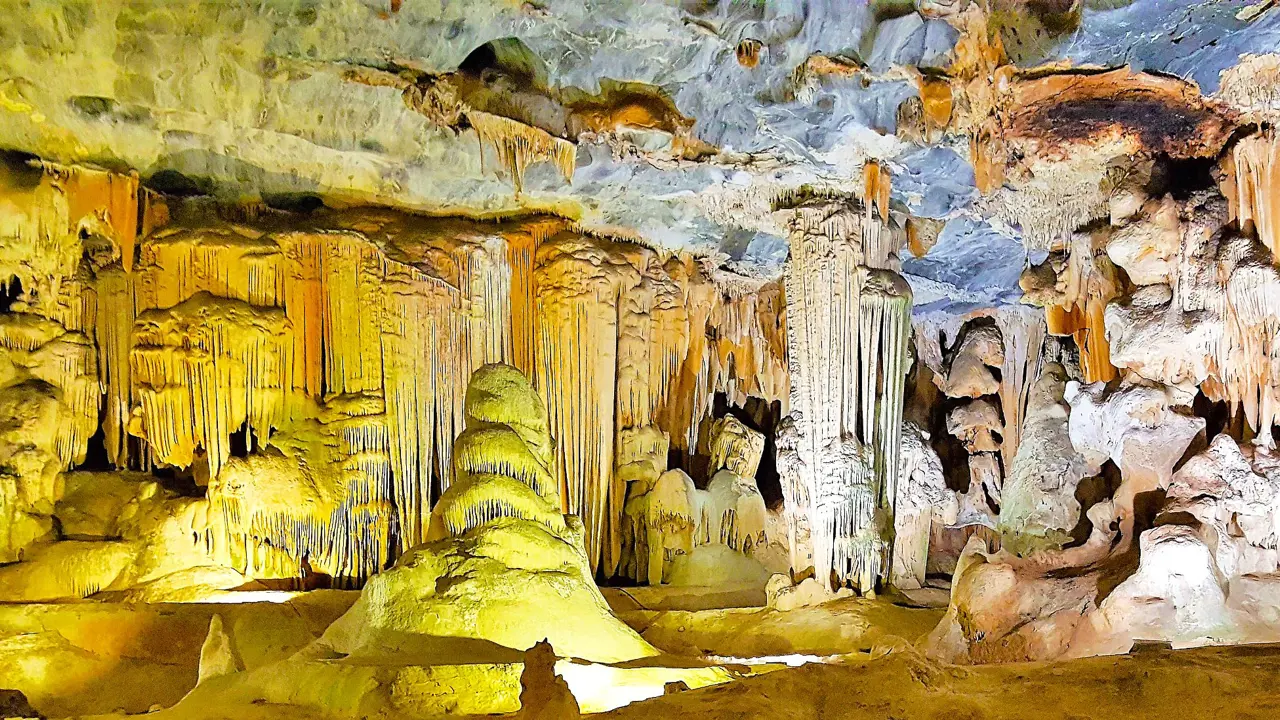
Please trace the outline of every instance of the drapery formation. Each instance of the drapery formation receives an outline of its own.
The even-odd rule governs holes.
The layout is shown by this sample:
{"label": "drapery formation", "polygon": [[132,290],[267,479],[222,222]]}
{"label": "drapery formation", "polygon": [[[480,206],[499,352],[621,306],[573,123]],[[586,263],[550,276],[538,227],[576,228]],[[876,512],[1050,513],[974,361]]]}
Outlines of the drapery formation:
{"label": "drapery formation", "polygon": [[[831,578],[867,591],[887,576],[898,468],[903,397],[912,295],[904,279],[895,272],[894,237],[887,225],[849,200],[819,200],[797,207],[792,221],[791,254],[786,268],[787,314],[795,436],[784,448],[793,466],[786,474],[789,522],[808,525],[816,576],[824,582]],[[792,538],[803,537],[803,531],[791,529]]]}
{"label": "drapery formation", "polygon": [[689,452],[695,448],[700,423],[709,413],[716,392],[743,400],[750,394],[769,400],[785,400],[786,380],[780,344],[781,319],[774,289],[734,290],[717,284],[695,260],[677,257],[664,259],[652,250],[628,243],[610,243],[565,233],[546,241],[538,251],[535,272],[537,328],[535,384],[547,402],[553,436],[559,439],[554,469],[560,480],[564,510],[581,516],[586,527],[588,554],[598,573],[613,575],[623,555],[621,519],[627,484],[617,473],[618,450],[628,433],[650,427],[668,435],[673,446]]}
{"label": "drapery formation", "polygon": [[[216,212],[175,206],[176,221],[166,224],[166,207],[129,178],[104,173],[88,191],[74,168],[43,175],[18,234],[51,278],[41,283],[26,265],[4,262],[0,274],[21,283],[48,336],[5,330],[3,346],[46,353],[61,404],[81,420],[61,423],[56,452],[64,469],[81,461],[100,422],[107,460],[118,467],[188,469],[208,490],[209,508],[191,534],[212,556],[254,577],[296,576],[303,566],[342,578],[362,578],[425,538],[432,504],[452,482],[451,441],[464,427],[463,402],[469,374],[486,363],[507,362],[531,375],[548,404],[558,450],[552,466],[565,510],[582,516],[594,570],[608,576],[618,568],[625,483],[615,477],[615,447],[623,430],[652,427],[670,436],[676,449],[692,453],[716,392],[740,404],[749,396],[786,401],[781,287],[724,276],[687,256],[663,256],[642,246],[585,236],[552,217],[493,222],[422,218],[379,209],[323,212],[309,218],[264,211],[221,220]],[[279,475],[305,503],[276,502],[261,477]]]}

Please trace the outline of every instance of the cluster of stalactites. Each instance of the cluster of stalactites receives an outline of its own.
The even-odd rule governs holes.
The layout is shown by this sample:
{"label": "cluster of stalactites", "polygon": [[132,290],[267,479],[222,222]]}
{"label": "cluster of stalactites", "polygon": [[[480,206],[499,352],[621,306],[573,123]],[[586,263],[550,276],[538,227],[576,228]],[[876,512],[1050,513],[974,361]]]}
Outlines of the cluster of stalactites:
{"label": "cluster of stalactites", "polygon": [[[1280,344],[1275,340],[1280,329],[1280,270],[1263,234],[1267,223],[1256,218],[1273,203],[1257,192],[1260,165],[1242,171],[1240,157],[1226,159],[1221,195],[1205,191],[1177,201],[1172,197],[1145,200],[1116,231],[1108,250],[1136,287],[1127,303],[1113,303],[1107,310],[1108,333],[1114,338],[1116,363],[1136,375],[1177,388],[1189,399],[1198,388],[1208,399],[1241,411],[1260,445],[1273,443],[1271,429],[1280,418]],[[1247,213],[1243,207],[1261,202]],[[1233,216],[1240,226],[1229,227]]]}
{"label": "cluster of stalactites", "polygon": [[1122,284],[1116,269],[1106,251],[1106,242],[1110,234],[1108,230],[1093,232],[1075,232],[1065,250],[1051,254],[1044,264],[1025,271],[1020,283],[1024,293],[1024,302],[1044,306],[1048,334],[1062,336],[1071,336],[1079,349],[1081,374],[1086,382],[1108,381],[1116,377],[1105,326],[1106,305],[1120,295]]}
{"label": "cluster of stalactites", "polygon": [[[785,455],[793,467],[786,470],[804,489],[787,492],[791,500],[808,505],[788,508],[789,522],[796,524],[804,514],[812,538],[814,570],[824,582],[831,577],[864,590],[872,589],[887,574],[893,509],[896,493],[903,396],[910,329],[911,291],[904,279],[890,268],[897,265],[888,228],[855,211],[822,203],[799,208],[793,226],[791,254],[786,270],[789,342],[795,439],[788,442]],[[792,537],[803,534],[792,527]]]}
{"label": "cluster of stalactites", "polygon": [[384,382],[396,480],[396,496],[404,549],[420,542],[427,528],[434,485],[446,492],[454,480],[453,440],[464,428],[464,401],[469,374],[488,362],[509,361],[528,364],[530,287],[532,258],[529,247],[537,238],[518,234],[508,246],[488,241],[453,244],[448,250],[449,272],[441,272],[442,268],[388,265],[383,308],[382,347]]}
{"label": "cluster of stalactites", "polygon": [[536,162],[545,161],[552,162],[567,182],[572,179],[576,162],[576,148],[573,143],[553,136],[541,129],[498,115],[473,110],[466,113],[467,119],[478,135],[482,149],[492,147],[499,161],[511,176],[517,192],[522,192],[525,170]]}
{"label": "cluster of stalactites", "polygon": [[394,516],[391,510],[392,477],[388,453],[389,438],[382,414],[364,415],[349,408],[338,413],[311,405],[306,420],[297,421],[272,440],[280,446],[245,458],[232,458],[218,477],[212,478],[207,495],[214,521],[206,524],[202,539],[209,551],[249,577],[300,577],[316,571],[336,579],[341,586],[357,583],[385,567],[391,557]]}
{"label": "cluster of stalactites", "polygon": [[17,277],[31,301],[31,310],[54,319],[64,304],[60,302],[63,283],[74,279],[86,250],[84,237],[103,242],[101,247],[92,247],[95,262],[106,263],[116,259],[127,268],[131,267],[138,233],[138,181],[136,175],[126,175],[82,167],[67,167],[46,163],[30,170],[40,175],[38,182],[31,184],[0,171],[0,278]]}
{"label": "cluster of stalactites", "polygon": [[[451,243],[442,257],[449,270],[447,280],[439,278],[441,268],[391,261],[379,247],[353,232],[295,232],[267,235],[239,227],[166,230],[144,244],[140,268],[132,275],[103,275],[115,311],[170,307],[202,292],[238,300],[257,308],[282,308],[292,330],[285,415],[293,418],[305,404],[298,401],[334,393],[385,393],[399,535],[403,550],[423,539],[435,487],[447,488],[452,475],[449,454],[452,438],[462,429],[462,399],[468,372],[486,362],[503,359],[514,351],[510,300],[514,283],[528,289],[529,264],[521,265],[519,247],[506,248],[497,235],[484,241]],[[115,330],[103,347],[108,356],[109,393],[106,432],[122,463],[125,444],[113,430],[135,398],[127,372],[109,359],[128,351],[128,334]]]}
{"label": "cluster of stalactites", "polygon": [[686,452],[696,447],[698,426],[709,413],[715,393],[725,392],[741,403],[750,395],[761,394],[772,400],[788,386],[781,358],[781,296],[775,285],[757,292],[724,293],[698,263],[682,257],[663,258],[648,248],[566,235],[549,240],[538,249],[535,272],[536,302],[536,385],[547,400],[553,435],[561,441],[552,467],[562,490],[563,510],[582,517],[590,560],[599,574],[612,575],[623,561],[623,519],[628,487],[617,475],[619,443],[625,431],[654,426],[667,433],[673,446]]}
{"label": "cluster of stalactites", "polygon": [[1258,238],[1275,256],[1280,254],[1280,134],[1273,129],[1241,138],[1224,158],[1226,176],[1223,190],[1229,201],[1231,217],[1243,229],[1252,228]]}
{"label": "cluster of stalactites", "polygon": [[129,363],[139,410],[131,432],[147,439],[155,461],[179,467],[192,466],[198,449],[203,448],[210,476],[215,476],[230,455],[230,436],[245,424],[260,438],[266,438],[272,428],[282,426],[292,367],[292,327],[280,310],[256,308],[240,301],[200,293],[167,310],[151,310],[141,313],[135,323]]}
{"label": "cluster of stalactites", "polygon": [[[108,248],[59,283],[58,296],[80,299],[56,304],[58,320],[69,328],[82,326],[96,357],[103,408],[97,408],[94,383],[83,384],[94,416],[100,411],[108,458],[120,468],[162,464],[197,467],[196,477],[216,476],[226,461],[234,432],[261,446],[282,428],[306,418],[308,402],[337,394],[377,394],[384,397],[395,533],[403,548],[423,540],[435,493],[452,482],[451,440],[463,427],[462,401],[467,373],[485,363],[506,359],[538,377],[540,389],[553,399],[557,435],[584,440],[552,460],[552,473],[563,508],[581,511],[598,547],[609,547],[600,568],[617,564],[617,531],[625,494],[613,476],[614,427],[660,426],[688,453],[718,391],[739,405],[752,396],[787,402],[782,288],[721,286],[708,269],[689,257],[667,257],[638,246],[572,237],[586,249],[557,270],[545,268],[555,257],[538,251],[549,231],[485,233],[487,241],[428,235],[421,258],[400,247],[408,222],[372,243],[364,227],[389,222],[373,211],[339,219],[335,230],[271,232],[245,225],[161,226],[159,214],[144,208],[141,226],[151,231],[138,249],[113,229]],[[590,293],[580,293],[574,285],[601,257],[607,267]],[[223,309],[246,321],[244,332],[230,332],[216,320]],[[595,337],[607,337],[603,354],[565,352]],[[477,130],[497,144],[505,129],[482,120]],[[553,153],[566,172],[573,164],[558,140]],[[133,187],[130,227],[138,225],[136,182]],[[125,214],[111,210],[93,213],[100,223]],[[573,358],[592,357],[592,372],[582,372]],[[91,429],[69,442],[82,453]],[[551,386],[581,384],[577,395]],[[540,152],[531,141],[511,152]]]}
{"label": "cluster of stalactites", "polygon": [[[54,446],[61,467],[67,468],[84,461],[89,439],[96,430],[100,388],[96,355],[91,338],[80,332],[68,331],[57,322],[29,313],[0,314],[0,360],[11,367],[7,377],[0,378],[0,387],[31,381],[47,383],[55,393],[59,410]],[[92,302],[91,292],[86,298]]]}

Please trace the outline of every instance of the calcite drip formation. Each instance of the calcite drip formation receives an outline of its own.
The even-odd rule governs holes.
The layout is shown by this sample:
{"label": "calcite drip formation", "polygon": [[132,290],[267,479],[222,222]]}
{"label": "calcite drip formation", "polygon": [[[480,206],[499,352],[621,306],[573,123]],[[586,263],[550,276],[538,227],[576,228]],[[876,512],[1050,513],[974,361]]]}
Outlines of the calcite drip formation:
{"label": "calcite drip formation", "polygon": [[455,481],[432,510],[427,541],[404,553],[392,567],[370,579],[354,604],[312,643],[279,661],[249,667],[235,660],[236,636],[215,615],[201,653],[200,682],[190,694],[160,716],[189,719],[245,714],[264,702],[302,714],[317,712],[355,718],[379,713],[426,719],[448,713],[489,714],[523,711],[523,717],[577,717],[579,708],[594,713],[619,704],[606,691],[612,682],[651,696],[673,681],[697,688],[729,680],[727,671],[714,666],[668,667],[655,649],[613,615],[593,580],[580,519],[560,512],[558,490],[549,472],[554,444],[544,404],[525,375],[511,365],[485,364],[472,373],[464,398],[464,427],[452,446]]}
{"label": "calcite drip formation", "polygon": [[[1058,341],[1044,342],[1042,367],[1024,402],[1020,436],[1000,498],[995,537],[974,535],[957,562],[950,612],[928,641],[933,655],[954,662],[1037,660],[1126,652],[1137,642],[1167,642],[1178,647],[1275,639],[1275,541],[1263,527],[1274,510],[1271,462],[1277,413],[1274,367],[1276,325],[1271,296],[1277,273],[1273,222],[1275,137],[1267,121],[1251,126],[1241,117],[1266,118],[1266,102],[1239,91],[1239,77],[1225,72],[1221,99],[1207,99],[1167,78],[1126,79],[1114,70],[1065,84],[1050,76],[1033,81],[1045,87],[1013,85],[1014,93],[1029,93],[1007,118],[1002,140],[1035,151],[1019,153],[1019,167],[993,201],[1006,202],[1035,184],[1095,172],[1088,207],[1024,193],[1016,211],[1054,224],[1038,234],[1024,221],[1026,240],[1043,242],[1049,257],[1023,274],[1024,301],[1044,307],[1048,334],[1073,338],[1076,351]],[[1050,86],[1058,118],[1080,113],[1078,133],[1068,133],[1060,118],[1051,129],[1035,119],[1036,101]],[[1117,100],[1115,116],[1104,122],[1085,118],[1092,99],[1104,93]],[[1140,151],[1101,162],[1084,160],[1118,142]],[[1146,103],[1168,91],[1161,108],[1128,118],[1124,105]],[[1156,117],[1169,132],[1150,132]]]}
{"label": "calcite drip formation", "polygon": [[[910,82],[912,93],[893,110],[900,141],[967,146],[978,197],[968,212],[1010,226],[1034,255],[1019,280],[1023,304],[917,315],[901,251],[927,259],[942,220],[906,213],[891,158],[866,157],[850,182],[728,190],[697,199],[709,214],[745,213],[740,226],[783,228],[790,253],[776,278],[735,275],[723,258],[666,249],[547,213],[479,219],[429,216],[335,199],[310,213],[163,195],[143,186],[138,175],[36,160],[4,166],[0,203],[0,600],[196,600],[235,589],[363,587],[358,603],[315,643],[274,667],[246,668],[220,618],[209,627],[197,689],[172,716],[199,716],[209,698],[329,709],[328,686],[363,712],[510,712],[520,705],[520,672],[562,675],[547,706],[569,713],[606,707],[575,671],[706,685],[729,677],[720,667],[661,668],[657,650],[611,615],[596,581],[767,589],[774,612],[804,604],[800,595],[930,589],[952,574],[948,613],[925,643],[934,658],[969,664],[1121,653],[1146,640],[1188,645],[1280,639],[1280,469],[1273,433],[1280,420],[1280,145],[1275,56],[1245,58],[1211,98],[1179,78],[1127,69],[1016,68],[1022,41],[976,3],[919,3],[960,35],[945,69],[872,71],[855,58],[811,53],[788,74],[781,95],[806,104],[838,82]],[[685,170],[714,151],[656,86],[602,81],[598,93],[551,85],[519,41],[492,41],[445,74],[392,65],[347,67],[343,81],[392,88],[435,130],[473,134],[523,196],[528,168],[546,161],[569,181],[585,138],[623,145],[653,131],[667,144],[637,156]],[[745,73],[772,59],[770,45],[746,36],[726,46]],[[736,169],[760,160],[721,154],[716,161]],[[455,698],[465,681],[487,690]]]}

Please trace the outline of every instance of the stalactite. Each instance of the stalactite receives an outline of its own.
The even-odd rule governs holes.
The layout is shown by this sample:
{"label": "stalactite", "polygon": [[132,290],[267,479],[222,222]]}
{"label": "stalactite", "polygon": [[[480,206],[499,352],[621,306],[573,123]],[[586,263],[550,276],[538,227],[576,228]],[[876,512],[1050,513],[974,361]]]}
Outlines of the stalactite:
{"label": "stalactite", "polygon": [[96,277],[97,299],[97,337],[98,361],[106,397],[103,418],[104,441],[109,460],[119,469],[129,465],[129,446],[127,428],[133,404],[133,388],[129,359],[135,315],[133,276],[117,268],[101,271]]}
{"label": "stalactite", "polygon": [[382,386],[382,360],[380,340],[380,293],[378,288],[383,272],[383,254],[365,239],[342,234],[289,234],[277,238],[294,273],[286,276],[284,306],[298,338],[297,352],[305,352],[303,364],[309,394],[319,394],[312,386],[318,365],[323,362],[324,391],[332,393],[358,393],[378,391]]}
{"label": "stalactite", "polygon": [[599,572],[611,576],[619,557],[610,553],[621,544],[620,526],[611,527],[608,512],[613,481],[617,358],[618,354],[618,294],[629,267],[613,263],[605,250],[580,238],[553,239],[539,248],[537,263],[538,364],[534,383],[547,403],[553,438],[558,439],[554,471],[559,479],[563,510],[581,517],[587,532],[586,542],[590,565]]}
{"label": "stalactite", "polygon": [[476,131],[483,149],[490,146],[495,152],[501,165],[511,175],[517,194],[523,190],[523,182],[526,169],[535,162],[546,161],[554,164],[566,181],[572,181],[576,160],[576,147],[570,142],[553,136],[541,129],[501,116],[469,109],[466,113],[467,120]]}
{"label": "stalactite", "polygon": [[1243,138],[1237,142],[1225,161],[1226,179],[1223,190],[1230,203],[1231,218],[1243,229],[1251,227],[1259,239],[1276,257],[1280,257],[1280,135],[1273,129]]}
{"label": "stalactite", "polygon": [[1020,282],[1026,302],[1044,306],[1047,332],[1053,335],[1073,337],[1080,351],[1081,370],[1086,382],[1108,381],[1116,376],[1106,332],[1105,315],[1107,304],[1120,295],[1121,281],[1117,270],[1105,252],[1109,230],[1073,233],[1066,251],[1052,254],[1045,263],[1025,271]]}
{"label": "stalactite", "polygon": [[954,103],[951,83],[948,78],[920,74],[917,84],[921,99],[926,128],[927,138],[930,142],[936,142],[950,125],[952,117]]}
{"label": "stalactite", "polygon": [[506,240],[507,263],[510,273],[510,321],[511,347],[508,362],[528,376],[532,376],[536,367],[535,348],[535,316],[536,300],[534,270],[537,248],[550,237],[563,229],[563,222],[555,219],[528,221],[503,233]]}
{"label": "stalactite", "polygon": [[292,330],[282,311],[255,308],[242,302],[200,293],[169,310],[150,310],[139,314],[134,327],[134,345],[130,352],[131,372],[140,409],[137,425],[131,423],[130,432],[146,438],[157,461],[182,467],[191,466],[198,447],[205,450],[210,476],[215,476],[230,454],[230,434],[246,422],[259,438],[267,438],[272,428],[282,425],[292,366]]}
{"label": "stalactite", "polygon": [[117,254],[127,266],[131,265],[137,236],[137,177],[88,168],[45,163],[39,166],[44,171],[38,184],[30,188],[8,187],[8,178],[0,177],[0,277],[17,277],[31,298],[30,311],[51,317],[68,306],[59,302],[63,281],[72,281],[80,269],[81,258],[85,250],[81,234],[99,237],[107,241],[110,253]]}
{"label": "stalactite", "polygon": [[893,263],[885,228],[864,228],[867,216],[854,208],[823,202],[800,207],[792,224],[791,254],[786,271],[793,413],[798,413],[795,455],[800,480],[807,486],[809,507],[788,508],[791,516],[807,512],[817,576],[824,583],[830,576],[869,591],[887,572],[889,539],[881,517],[892,518],[896,492],[903,392],[912,295],[903,278],[884,266]]}
{"label": "stalactite", "polygon": [[727,287],[720,302],[715,305],[709,322],[716,330],[711,356],[711,385],[714,392],[724,392],[732,405],[744,406],[748,397],[781,402],[783,414],[788,411],[790,390],[786,356],[786,302],[781,282],[773,281],[748,289]]}
{"label": "stalactite", "polygon": [[887,223],[889,219],[889,204],[891,189],[891,177],[888,170],[879,161],[869,161],[864,164],[863,170],[864,182],[864,196],[868,214],[868,221],[863,227],[871,227],[870,216],[873,206],[878,211],[881,222]]}
{"label": "stalactite", "polygon": [[1040,373],[1046,328],[1043,318],[1030,308],[1013,308],[998,313],[996,317],[1004,343],[1004,360],[1001,370],[1000,402],[1004,421],[1001,450],[1005,468],[1011,468],[1022,434],[1022,429],[1030,397],[1030,392]]}

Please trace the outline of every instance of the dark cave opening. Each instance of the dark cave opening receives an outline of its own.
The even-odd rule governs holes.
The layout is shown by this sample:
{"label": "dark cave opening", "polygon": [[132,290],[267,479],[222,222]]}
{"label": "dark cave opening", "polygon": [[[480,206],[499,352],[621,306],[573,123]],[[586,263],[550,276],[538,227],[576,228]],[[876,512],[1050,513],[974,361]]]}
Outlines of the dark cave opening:
{"label": "dark cave opening", "polygon": [[242,458],[248,457],[253,451],[261,451],[265,444],[247,422],[229,436],[229,457]]}
{"label": "dark cave opening", "polygon": [[115,467],[110,460],[106,445],[104,428],[105,423],[100,420],[95,433],[88,439],[84,461],[75,466],[73,470],[92,472],[109,472],[114,471]]}
{"label": "dark cave opening", "polygon": [[7,313],[12,312],[12,307],[21,297],[23,293],[23,288],[20,280],[15,275],[0,283],[0,313]]}
{"label": "dark cave opening", "polygon": [[764,448],[759,466],[756,473],[756,483],[768,508],[775,509],[781,507],[783,500],[781,481],[777,466],[776,431],[782,418],[781,403],[777,401],[770,402],[756,397],[748,397],[743,407],[730,406],[727,397],[724,393],[715,393],[711,416],[717,419],[726,415],[732,415],[749,428],[761,433],[764,437]]}
{"label": "dark cave opening", "polygon": [[781,507],[783,500],[781,481],[777,466],[776,431],[783,416],[779,400],[770,402],[756,397],[748,397],[743,407],[731,405],[726,394],[719,392],[714,395],[711,410],[699,426],[696,448],[687,451],[677,447],[673,442],[668,455],[668,468],[682,470],[688,474],[698,488],[706,488],[710,482],[713,474],[710,469],[709,433],[715,421],[727,415],[732,415],[747,427],[761,433],[764,438],[764,447],[755,478],[757,486],[768,508],[775,510]]}

